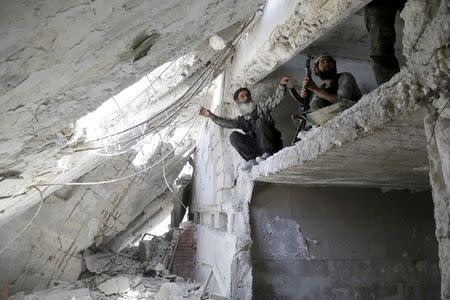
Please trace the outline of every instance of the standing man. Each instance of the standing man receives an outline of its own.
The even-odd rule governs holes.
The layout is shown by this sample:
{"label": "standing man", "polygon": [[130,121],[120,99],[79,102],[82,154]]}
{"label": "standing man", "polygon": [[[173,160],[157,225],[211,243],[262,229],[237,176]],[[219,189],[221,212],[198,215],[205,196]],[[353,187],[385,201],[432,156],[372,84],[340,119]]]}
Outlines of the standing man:
{"label": "standing man", "polygon": [[310,111],[314,111],[346,99],[356,102],[362,97],[361,91],[360,90],[353,75],[347,72],[337,73],[336,61],[330,55],[324,54],[320,54],[316,56],[314,64],[314,72],[319,78],[323,80],[323,84],[319,88],[311,78],[305,77],[300,95],[304,99],[307,95],[307,89],[313,93],[310,103]]}
{"label": "standing man", "polygon": [[235,92],[233,97],[238,107],[240,115],[233,119],[221,117],[214,114],[209,110],[203,107],[200,108],[199,114],[210,119],[219,126],[229,128],[241,129],[244,133],[233,131],[230,136],[230,140],[231,144],[245,161],[240,170],[249,172],[253,166],[282,149],[281,133],[275,127],[275,123],[270,113],[276,106],[280,104],[284,97],[286,92],[286,85],[291,81],[290,77],[285,76],[280,81],[280,83],[273,95],[257,103],[252,100],[250,90],[246,88],[240,88]]}
{"label": "standing man", "polygon": [[396,39],[395,22],[397,11],[401,11],[405,4],[406,0],[374,0],[365,7],[364,16],[366,27],[369,33],[369,42],[371,62],[375,75],[378,86],[387,81],[394,75],[400,71],[399,63],[395,55],[395,51],[394,47]]}

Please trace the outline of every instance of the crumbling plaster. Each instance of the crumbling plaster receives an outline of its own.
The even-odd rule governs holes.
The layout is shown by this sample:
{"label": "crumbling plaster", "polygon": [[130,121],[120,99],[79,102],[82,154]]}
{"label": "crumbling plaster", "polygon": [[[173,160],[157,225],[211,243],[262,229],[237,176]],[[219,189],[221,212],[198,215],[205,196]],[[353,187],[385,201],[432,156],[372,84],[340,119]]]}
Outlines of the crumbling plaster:
{"label": "crumbling plaster", "polygon": [[[41,2],[17,1],[11,2],[1,1],[1,58],[0,77],[2,81],[0,101],[2,106],[0,157],[2,174],[12,171],[19,172],[15,179],[1,180],[2,210],[1,223],[39,202],[38,192],[29,189],[29,185],[52,181],[59,173],[58,161],[68,153],[61,152],[58,136],[69,140],[74,133],[71,124],[87,113],[92,111],[110,97],[164,63],[177,58],[199,47],[213,34],[219,32],[251,15],[259,5],[260,1],[167,1],[163,3],[156,1],[73,1],[68,2],[48,1]],[[100,162],[91,156],[84,157],[74,156],[74,162],[59,180],[72,181],[96,166]],[[204,59],[185,74],[188,78],[207,63],[212,51],[208,47]],[[136,60],[136,50],[141,46],[145,46],[140,53],[141,58]],[[51,188],[46,191],[46,195],[55,190]]]}
{"label": "crumbling plaster", "polygon": [[[3,217],[4,234],[9,241],[32,215],[40,196],[35,190],[29,199],[21,195],[29,185],[39,180],[47,182],[54,177],[60,146],[55,146],[54,135],[59,132],[66,137],[69,124],[130,83],[135,81],[156,67],[197,47],[209,36],[239,21],[256,8],[259,1],[221,1],[197,3],[172,1],[157,5],[153,2],[98,1],[82,3],[40,3],[33,7],[19,1],[9,5],[2,1],[2,54],[1,77],[5,83],[0,100],[2,104],[2,167],[9,171],[21,170],[21,174],[8,173],[8,190],[21,192],[13,199],[10,192],[5,194],[8,205],[17,208],[9,218],[25,211],[20,217],[8,222]],[[194,210],[199,216],[199,232],[205,237],[199,240],[197,261],[207,260],[215,265],[216,287],[221,294],[230,294],[232,298],[249,299],[251,295],[252,275],[249,252],[250,244],[249,208],[254,180],[285,171],[286,167],[314,160],[328,151],[369,137],[400,117],[407,118],[425,107],[430,110],[425,127],[429,138],[430,175],[435,205],[442,277],[442,299],[449,299],[450,265],[448,247],[448,171],[445,165],[448,151],[448,108],[449,66],[448,61],[449,13],[446,1],[428,1],[410,0],[402,14],[405,21],[403,46],[408,66],[388,83],[364,97],[359,104],[321,128],[310,133],[303,142],[283,151],[254,169],[250,177],[238,171],[240,160],[228,142],[229,131],[215,127],[210,121],[200,132],[197,151],[197,167],[194,184]],[[226,73],[225,102],[218,104],[215,111],[222,115],[237,113],[229,101],[230,85],[256,82],[369,1],[289,1],[286,5],[292,9],[271,16],[264,13],[262,20],[238,47],[232,66]],[[101,207],[94,208],[94,218],[88,215],[66,228],[68,236],[61,247],[55,244],[55,233],[45,227],[48,221],[39,216],[6,257],[11,261],[20,256],[29,258],[19,266],[11,266],[15,288],[44,287],[53,275],[70,280],[80,271],[80,256],[77,252],[95,242],[91,233],[104,226],[110,226],[115,233],[125,229],[148,203],[124,184],[110,199],[90,200],[110,208],[117,195],[138,197],[115,211],[122,211],[126,220],[106,222],[98,214]],[[60,180],[70,182],[96,167],[103,159],[91,156],[77,161]],[[54,195],[43,203],[44,213],[51,201],[77,203],[85,188],[80,188],[63,200]],[[108,163],[86,175],[87,180],[99,180],[99,173],[111,175]],[[176,169],[183,161],[179,156],[169,177],[176,175]],[[210,242],[215,243],[213,254],[205,250]],[[134,51],[129,50],[131,45],[138,40],[142,42]],[[159,177],[160,188],[164,190],[160,170],[153,175]],[[54,249],[56,258],[47,256],[46,249]],[[113,191],[101,186],[101,193],[109,195]],[[328,130],[331,124],[343,126],[338,130]],[[313,147],[301,155],[300,149],[308,145]],[[49,210],[47,215],[59,214],[61,210]],[[138,60],[144,51],[153,42],[149,52]],[[223,258],[219,262],[211,261],[213,255]],[[102,226],[96,224],[91,219],[103,220]],[[80,230],[84,230],[83,239],[78,240]],[[47,240],[50,246],[46,247],[40,240]],[[196,274],[200,278],[207,270]],[[439,112],[438,122],[433,122]],[[118,160],[122,167],[125,160]]]}
{"label": "crumbling plaster", "polygon": [[[344,0],[322,1],[304,0],[306,1],[288,1],[282,5],[279,1],[268,1],[267,7],[272,9],[266,9],[261,19],[249,33],[246,38],[237,48],[237,55],[232,66],[230,77],[234,85],[245,84],[249,85],[257,82],[266,76],[270,72],[307,47],[317,39],[369,2],[369,0],[348,1]],[[278,11],[280,15],[275,15],[274,11]]]}
{"label": "crumbling plaster", "polygon": [[[162,165],[149,172],[113,185],[107,185],[64,188],[46,198],[35,221],[22,235],[18,240],[2,253],[0,260],[2,271],[0,275],[0,281],[10,283],[12,292],[40,288],[46,288],[52,280],[64,280],[71,281],[76,280],[82,270],[81,257],[81,252],[92,245],[99,246],[105,245],[114,250],[118,250],[129,242],[130,238],[122,237],[122,243],[108,244],[119,233],[126,230],[127,225],[139,217],[142,211],[148,212],[147,218],[155,217],[154,213],[163,210],[166,216],[170,216],[170,206],[178,195],[170,193],[162,175]],[[111,173],[127,175],[135,171],[134,167],[124,158],[119,158],[115,161],[108,161],[88,174],[80,178],[80,182],[87,182],[109,177]],[[37,209],[37,205],[18,218],[4,225],[1,235],[2,241],[9,241],[28,221]],[[168,182],[173,182],[178,175],[187,159],[183,157],[182,152],[166,160],[165,171]],[[152,160],[157,160],[171,150],[166,146],[161,145]],[[183,149],[187,149],[193,145],[187,144]],[[158,201],[161,197],[166,201]],[[141,184],[146,182],[151,182],[151,184]]]}
{"label": "crumbling plaster", "polygon": [[[1,284],[9,283],[11,292],[47,287],[52,280],[76,280],[82,269],[80,252],[89,247],[105,246],[117,251],[164,216],[170,215],[172,204],[179,196],[175,188],[174,194],[167,188],[178,175],[188,158],[185,154],[192,149],[198,126],[192,122],[199,104],[212,95],[204,91],[192,98],[188,104],[175,101],[200,75],[218,52],[211,48],[208,38],[216,33],[227,42],[234,36],[244,20],[255,12],[261,1],[172,1],[161,3],[157,1],[73,1],[64,3],[49,1],[30,3],[25,1],[1,2],[1,18],[0,77],[2,81],[1,91],[0,188],[0,223],[2,227],[0,248]],[[133,151],[123,154],[86,151],[76,152],[90,146],[102,146],[102,143],[86,144],[84,133],[92,128],[75,128],[78,119],[99,107],[106,100],[164,63],[179,58],[159,80],[154,73],[149,76],[155,90],[148,90],[138,97],[133,105],[118,100],[124,111],[117,110],[107,117],[99,115],[95,120],[103,126],[103,134],[107,135],[127,115],[132,121],[154,115],[168,105],[167,113],[177,113],[171,124],[184,124],[177,129],[192,129],[186,138],[160,147],[149,159],[147,166],[168,155],[164,162],[139,175],[113,184],[63,187],[55,186],[44,189],[42,207],[40,193],[29,186],[36,184],[56,182],[93,182],[121,177],[142,170],[131,163],[137,153]],[[31,221],[30,225],[7,249],[3,248]],[[133,132],[120,136],[119,141],[128,139],[137,133]],[[164,113],[148,125],[155,124],[166,118]],[[149,107],[148,100],[155,102]]]}
{"label": "crumbling plaster", "polygon": [[[382,136],[385,128],[396,128],[400,125],[413,129],[404,136],[415,137],[406,141],[406,148],[412,147],[420,158],[416,167],[418,177],[406,185],[410,187],[428,188],[427,173],[429,169],[433,193],[441,273],[441,299],[449,299],[450,265],[448,251],[448,183],[445,179],[448,163],[446,155],[448,135],[447,109],[442,107],[448,103],[450,82],[448,45],[449,39],[449,9],[446,1],[421,1],[409,0],[401,15],[405,23],[402,41],[407,64],[391,81],[364,96],[359,103],[322,127],[312,131],[293,147],[286,148],[254,168],[249,176],[238,170],[240,159],[227,141],[229,132],[215,127],[208,123],[198,143],[197,161],[201,163],[207,163],[220,170],[211,181],[200,170],[196,170],[195,196],[205,200],[195,202],[194,208],[202,215],[215,215],[220,212],[228,214],[228,231],[236,235],[235,255],[231,264],[232,279],[230,294],[232,299],[250,299],[252,282],[249,247],[250,241],[248,214],[254,180],[264,180],[272,175],[281,174],[291,167],[318,162],[323,155],[371,138],[376,142],[377,134],[381,134],[378,143],[383,143]],[[354,2],[345,11],[337,10],[335,15],[326,17],[329,22],[320,27],[309,27],[295,17],[283,18],[285,24],[274,23],[272,31],[258,32],[262,23],[258,23],[238,48],[231,68],[227,73],[227,83],[223,103],[215,110],[219,115],[236,113],[229,98],[231,92],[236,85],[248,85],[256,82],[272,71],[276,67],[309,45],[328,28],[335,25],[355,10],[353,5],[361,7],[366,3]],[[366,174],[362,185],[366,185],[372,178],[374,187],[381,184],[376,180],[380,174]],[[203,187],[207,186],[215,181],[207,197],[202,196]],[[396,181],[400,175],[386,185],[396,187],[405,185]],[[426,129],[428,138],[424,137],[423,118],[428,114]],[[324,184],[333,186],[334,180],[330,175]],[[304,11],[310,8],[304,1],[298,1]],[[426,167],[426,149],[432,164]],[[413,160],[411,156],[407,159],[400,153],[399,158],[406,162]],[[441,112],[435,127],[433,120]],[[230,251],[224,247],[217,254]],[[220,166],[224,160],[228,162],[227,166]],[[211,225],[209,229],[212,235],[215,230]],[[299,183],[294,174],[291,180]],[[287,28],[285,36],[279,32]],[[198,248],[204,247],[199,239]],[[299,30],[298,26],[305,26],[305,30]],[[223,183],[222,187],[216,185],[218,181]],[[208,226],[200,222],[199,226]],[[442,108],[433,107],[431,103]],[[212,142],[219,139],[223,142]],[[402,168],[402,163],[397,167]]]}
{"label": "crumbling plaster", "polygon": [[378,188],[360,187],[324,187],[257,183],[254,190],[250,214],[250,224],[252,228],[252,265],[255,271],[254,298],[277,299],[399,299],[439,299],[440,289],[440,273],[437,253],[438,244],[434,236],[433,204],[430,191],[415,192],[408,190],[396,190],[384,191]]}
{"label": "crumbling plaster", "polygon": [[[288,74],[296,81],[296,86],[303,79],[306,57],[304,54],[298,54],[256,84],[251,87],[252,97],[257,101],[263,99],[274,92],[281,77]],[[369,61],[361,60],[353,60],[337,56],[333,56],[337,60],[338,72],[344,72],[351,71],[355,78],[359,87],[363,94],[369,93],[377,87],[374,75]],[[276,121],[276,126],[281,132],[283,143],[285,147],[290,145],[297,128],[298,123],[291,120],[290,115],[298,111],[299,107],[298,103],[289,95],[273,110],[272,115]],[[322,81],[318,77],[313,74],[313,80],[318,83]],[[351,39],[345,42],[351,46],[355,45]]]}
{"label": "crumbling plaster", "polygon": [[[428,150],[430,165],[430,182],[432,186],[433,198],[435,206],[436,234],[439,244],[439,252],[442,281],[442,299],[450,299],[450,185],[450,170],[449,172],[450,160],[449,154],[450,152],[450,109],[448,104],[450,98],[447,96],[439,99],[434,102],[429,114],[425,120],[425,125],[427,137],[430,142],[428,146]],[[438,116],[436,111],[441,112]]]}

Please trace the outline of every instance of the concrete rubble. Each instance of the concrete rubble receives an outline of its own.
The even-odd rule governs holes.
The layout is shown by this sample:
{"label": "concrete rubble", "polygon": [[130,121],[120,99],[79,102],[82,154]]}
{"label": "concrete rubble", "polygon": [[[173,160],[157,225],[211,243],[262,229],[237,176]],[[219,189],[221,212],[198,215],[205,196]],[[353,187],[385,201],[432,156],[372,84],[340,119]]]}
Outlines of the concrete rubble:
{"label": "concrete rubble", "polygon": [[[49,282],[56,279],[72,281],[77,279],[81,271],[81,252],[93,245],[108,244],[117,252],[149,227],[153,227],[169,215],[177,196],[176,188],[169,188],[187,161],[183,155],[195,145],[194,141],[199,121],[182,141],[180,137],[189,129],[197,106],[211,95],[200,92],[191,99],[194,108],[174,101],[191,86],[217,53],[209,44],[209,37],[215,34],[228,43],[261,1],[205,1],[198,3],[173,0],[161,6],[154,1],[146,2],[133,1],[99,2],[73,1],[62,3],[19,1],[2,5],[0,61],[1,94],[0,181],[0,244],[2,249],[25,227],[25,232],[0,255],[0,282],[14,283],[9,291],[30,291],[36,288],[45,288]],[[129,127],[126,121],[140,123],[167,107],[178,113],[166,126],[171,128],[153,153],[146,153],[140,162],[151,164],[167,156],[164,162],[146,173],[133,160],[145,144],[161,138],[154,134],[151,140],[118,144],[116,137],[97,143],[85,143],[89,138],[109,134],[119,128]],[[129,175],[141,170],[141,175],[106,186],[75,187],[47,186],[38,190],[29,186],[36,184],[108,180]],[[139,83],[135,99],[118,94],[134,83]],[[141,132],[142,127],[120,137],[121,143]],[[84,149],[92,146],[99,148],[90,152]],[[111,105],[104,110],[108,98]]]}
{"label": "concrete rubble", "polygon": [[[136,299],[172,300],[185,299],[209,299],[199,283],[185,281],[182,277],[169,273],[168,266],[173,253],[170,240],[166,244],[167,233],[165,237],[154,237],[151,241],[145,240],[141,241],[138,246],[127,248],[116,254],[112,253],[92,253],[87,249],[83,255],[83,263],[86,269],[81,275],[79,280],[73,282],[59,281],[52,281],[48,289],[36,291],[29,293],[20,292],[9,298],[13,300],[29,300],[38,298],[45,300],[67,300]],[[153,247],[150,251],[143,245],[148,245],[151,242]],[[179,235],[171,234],[174,241],[173,246]],[[167,256],[160,256],[161,253],[167,253]],[[145,256],[142,252],[146,248]]]}
{"label": "concrete rubble", "polygon": [[[236,299],[251,299],[255,282],[255,278],[251,255],[252,234],[250,227],[251,202],[255,182],[269,182],[299,185],[382,187],[386,189],[430,190],[430,178],[435,206],[436,236],[439,243],[439,254],[441,273],[441,299],[449,299],[450,269],[448,245],[448,154],[448,124],[450,73],[448,44],[450,31],[448,1],[408,1],[400,16],[405,21],[402,40],[406,64],[390,81],[377,88],[370,89],[357,104],[321,127],[302,134],[302,141],[291,147],[287,147],[253,168],[249,176],[239,171],[239,166],[242,161],[227,141],[230,131],[218,128],[212,124],[206,124],[201,133],[197,148],[196,164],[200,166],[216,161],[212,169],[197,167],[194,178],[195,209],[199,214],[199,230],[204,238],[198,241],[198,258],[219,264],[222,277],[231,280],[231,298]],[[345,18],[347,9],[360,15],[364,12],[356,12],[358,5],[365,6],[366,1],[292,1],[279,6],[271,2],[273,10],[263,15],[262,20],[238,48],[224,92],[233,91],[236,84],[250,85],[254,98],[265,97],[274,90],[276,81],[285,73],[273,69],[292,57],[293,53],[304,49],[314,42],[317,34],[323,34]],[[237,115],[231,96],[227,95],[215,111],[218,115]],[[220,265],[206,250],[212,241],[221,243],[214,251],[228,262]],[[295,72],[301,78],[303,74],[298,57],[285,67],[283,72]],[[311,15],[320,14],[315,20],[323,20],[322,24],[304,22],[303,13]],[[227,215],[228,223],[226,234],[217,223],[220,215]],[[351,42],[344,39],[340,41],[348,54],[353,51]],[[326,3],[337,9],[324,11],[313,8]],[[267,77],[273,82],[270,86],[265,79],[258,83],[261,78],[274,71],[277,75]],[[231,258],[228,252],[221,250],[232,245],[234,254]],[[288,113],[284,110],[277,122],[282,124]],[[332,52],[331,46],[324,49],[310,47],[313,52],[325,50]],[[207,273],[206,269],[197,276],[202,279]],[[356,68],[339,70],[356,72]],[[339,299],[352,299],[348,294]],[[368,44],[361,43],[366,51]],[[280,6],[283,13],[277,14]],[[260,88],[266,84],[271,88]],[[258,94],[259,88],[265,92]],[[263,31],[272,25],[271,30]]]}
{"label": "concrete rubble", "polygon": [[[324,217],[311,227],[326,228],[319,221],[330,227],[329,231],[310,238],[302,217],[292,218],[295,198],[291,189],[284,203],[287,216],[268,216],[256,237],[251,222],[254,193],[272,189],[272,184],[349,188],[357,187],[386,201],[401,188],[403,197],[412,200],[416,191],[423,192],[422,205],[432,193],[435,219],[426,219],[426,229],[435,225],[435,235],[423,232],[423,220],[404,222],[396,214],[388,215],[393,229],[398,224],[413,224],[405,230],[420,247],[394,236],[416,250],[423,246],[432,257],[431,235],[436,243],[436,262],[388,248],[392,261],[376,270],[366,257],[374,253],[385,259],[384,239],[374,216],[373,231],[379,239],[367,252],[357,257],[356,270],[373,270],[368,279],[408,272],[420,291],[422,280],[429,280],[434,292],[440,290],[442,300],[450,300],[450,99],[449,3],[443,0],[408,0],[399,17],[402,28],[396,48],[403,53],[401,71],[385,84],[376,87],[367,55],[368,38],[361,9],[371,0],[251,0],[83,1],[15,1],[4,2],[0,11],[0,221],[0,283],[9,285],[12,300],[167,299],[251,299],[257,286],[253,254],[257,240],[263,241],[262,253],[272,263],[278,260],[304,264],[306,276],[314,262],[323,276],[304,283],[307,298],[310,283],[339,281],[324,298],[351,299],[352,293],[390,290],[383,297],[406,294],[411,286],[376,281],[365,286],[356,278],[359,290],[344,285],[348,275],[356,274],[352,266],[341,272],[347,257],[337,255],[329,262],[336,244],[350,250],[346,237],[330,246],[323,242],[334,229],[327,218],[327,207],[310,210]],[[319,127],[301,134],[301,141],[276,153],[247,173],[240,172],[241,159],[229,143],[229,131],[197,116],[198,105],[203,105],[219,115],[232,117],[238,113],[230,95],[238,84],[250,87],[255,100],[272,92],[280,75],[294,73],[300,80],[304,73],[300,55],[326,50],[330,52],[339,42],[339,71],[353,71],[364,84],[364,96],[356,105]],[[194,223],[182,244],[190,250],[179,254],[180,270],[173,269],[175,253],[184,229],[171,229],[167,235],[148,238],[148,232],[168,217],[177,228],[187,209]],[[254,16],[249,29],[221,69],[214,61]],[[292,127],[288,114],[298,107],[290,105],[277,112],[276,120],[284,129]],[[352,217],[338,219],[343,225],[366,221]],[[319,38],[331,32],[334,39],[313,45]],[[354,21],[332,33],[333,29],[350,17]],[[126,96],[132,83],[139,87],[133,97]],[[190,173],[184,182],[181,175],[192,160]],[[262,199],[277,201],[283,192]],[[423,243],[414,238],[425,235]]]}
{"label": "concrete rubble", "polygon": [[130,289],[130,283],[128,278],[124,276],[120,276],[109,279],[101,284],[99,284],[97,288],[106,295],[117,294],[122,294],[128,292]]}

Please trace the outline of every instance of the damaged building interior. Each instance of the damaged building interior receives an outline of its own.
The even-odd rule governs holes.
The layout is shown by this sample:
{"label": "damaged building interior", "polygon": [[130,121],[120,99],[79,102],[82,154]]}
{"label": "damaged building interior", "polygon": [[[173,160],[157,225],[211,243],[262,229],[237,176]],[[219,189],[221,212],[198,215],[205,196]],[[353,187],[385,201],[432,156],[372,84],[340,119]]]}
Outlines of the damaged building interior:
{"label": "damaged building interior", "polygon": [[[2,300],[179,299],[307,299],[450,300],[450,4],[448,0],[183,0],[122,0],[14,1],[0,0],[0,110],[0,294]],[[252,111],[263,111],[263,104],[281,100],[271,113],[285,147],[244,160],[234,138],[244,136],[223,125],[217,116],[234,118],[241,114],[239,87],[247,87],[256,104]],[[316,93],[328,83],[320,74],[320,57],[326,57],[341,72],[349,72],[363,96],[321,122],[314,122],[317,113],[329,114],[345,100],[317,110],[301,111],[298,121],[290,117],[301,109],[291,90]],[[381,83],[372,51],[376,44],[373,23],[385,17],[392,5],[392,28],[378,33],[395,41],[393,51],[400,68]],[[383,6],[380,15],[370,12],[376,2]],[[305,72],[312,65],[310,81],[304,83]],[[301,123],[312,125],[299,132],[297,126]]]}

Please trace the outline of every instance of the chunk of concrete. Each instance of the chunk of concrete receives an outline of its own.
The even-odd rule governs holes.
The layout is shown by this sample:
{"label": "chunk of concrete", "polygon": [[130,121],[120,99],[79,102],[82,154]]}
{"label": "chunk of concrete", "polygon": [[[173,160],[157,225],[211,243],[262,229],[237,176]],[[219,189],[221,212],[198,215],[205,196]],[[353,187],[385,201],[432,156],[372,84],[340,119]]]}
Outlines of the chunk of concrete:
{"label": "chunk of concrete", "polygon": [[86,266],[89,271],[94,273],[99,274],[103,272],[107,269],[110,264],[112,260],[112,256],[109,254],[96,254],[89,256],[85,257]]}
{"label": "chunk of concrete", "polygon": [[81,289],[67,290],[59,289],[47,291],[42,291],[32,294],[27,295],[23,295],[23,293],[19,293],[9,298],[12,300],[33,300],[37,299],[44,300],[91,300],[95,299],[91,296],[91,292],[86,288],[79,288]]}
{"label": "chunk of concrete", "polygon": [[116,294],[121,294],[126,292],[130,290],[130,283],[128,278],[124,276],[119,276],[110,279],[104,282],[97,287],[98,289],[107,295]]}
{"label": "chunk of concrete", "polygon": [[212,48],[216,51],[223,50],[226,46],[225,42],[222,38],[217,35],[214,35],[209,38],[209,43]]}
{"label": "chunk of concrete", "polygon": [[157,294],[156,294],[154,299],[157,300],[177,300],[181,297],[183,296],[183,292],[181,288],[175,283],[163,283],[161,287]]}

